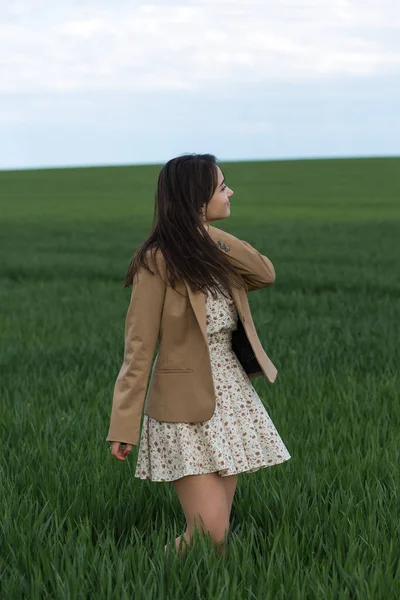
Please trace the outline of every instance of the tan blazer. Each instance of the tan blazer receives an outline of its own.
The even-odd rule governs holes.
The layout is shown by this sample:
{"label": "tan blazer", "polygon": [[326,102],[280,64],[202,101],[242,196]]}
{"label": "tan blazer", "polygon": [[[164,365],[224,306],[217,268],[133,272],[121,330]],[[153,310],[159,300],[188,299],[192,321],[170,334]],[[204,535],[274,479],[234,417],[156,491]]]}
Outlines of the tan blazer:
{"label": "tan blazer", "polygon": [[[150,274],[143,266],[138,271],[132,287],[131,298],[126,317],[124,360],[114,386],[110,425],[106,441],[116,441],[138,445],[140,436],[140,426],[144,401],[144,414],[161,421],[191,423],[208,421],[215,411],[216,397],[208,348],[206,325],[206,296],[201,292],[194,293],[183,279],[176,284],[176,292],[170,285],[166,285],[166,267],[160,251],[155,257],[162,276]],[[258,337],[253,321],[247,296],[247,292],[267,287],[275,281],[275,271],[271,261],[246,242],[211,225],[208,232],[221,250],[238,269],[248,289],[231,287],[232,296],[248,340],[261,369],[247,376],[251,378],[265,376],[272,384],[277,376],[277,370],[265,352]],[[159,343],[158,350],[153,366],[147,395],[145,399],[148,380],[157,343]],[[156,267],[150,262],[151,269],[156,272]]]}

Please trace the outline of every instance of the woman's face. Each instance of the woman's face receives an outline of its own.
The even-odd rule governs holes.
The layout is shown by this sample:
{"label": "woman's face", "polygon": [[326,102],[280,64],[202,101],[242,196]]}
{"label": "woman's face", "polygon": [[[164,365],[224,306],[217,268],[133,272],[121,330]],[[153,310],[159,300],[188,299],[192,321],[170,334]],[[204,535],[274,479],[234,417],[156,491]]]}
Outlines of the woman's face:
{"label": "woman's face", "polygon": [[217,166],[218,176],[218,185],[208,205],[204,204],[202,208],[203,213],[206,212],[206,220],[202,220],[205,226],[209,225],[212,221],[224,219],[230,216],[230,209],[229,200],[234,192],[227,186],[221,169]]}

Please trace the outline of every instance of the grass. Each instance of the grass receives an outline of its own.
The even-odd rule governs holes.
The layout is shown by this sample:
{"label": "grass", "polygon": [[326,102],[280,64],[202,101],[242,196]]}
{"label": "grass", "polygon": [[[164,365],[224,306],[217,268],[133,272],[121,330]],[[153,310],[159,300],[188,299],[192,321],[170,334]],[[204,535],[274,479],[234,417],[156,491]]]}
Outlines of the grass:
{"label": "grass", "polygon": [[400,597],[399,464],[400,454],[399,361],[400,158],[376,159],[227,163],[222,166],[235,195],[230,218],[213,224],[251,243],[271,259],[278,275],[273,287],[248,294],[259,338],[280,373],[274,385],[261,378],[252,381],[293,458],[287,463],[240,476],[232,510],[231,533],[226,560],[217,557],[208,539],[201,539],[182,561],[170,554],[170,568],[165,574],[163,548],[185,530],[185,520],[172,485],[134,479],[137,448],[123,464],[110,456],[106,438],[114,382],[123,356],[123,326],[130,291],[122,287],[128,261],[150,227],[158,166],[0,172],[2,257],[1,262],[1,378],[0,427],[3,452],[0,458],[0,600],[171,598],[330,600],[393,600]]}

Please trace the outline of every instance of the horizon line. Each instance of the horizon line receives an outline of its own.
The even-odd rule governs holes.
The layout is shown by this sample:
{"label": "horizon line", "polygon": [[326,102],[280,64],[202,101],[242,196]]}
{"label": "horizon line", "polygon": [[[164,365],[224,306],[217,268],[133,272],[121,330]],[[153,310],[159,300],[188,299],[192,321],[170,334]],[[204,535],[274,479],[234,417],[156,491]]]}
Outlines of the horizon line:
{"label": "horizon line", "polygon": [[[322,156],[295,157],[240,159],[233,159],[226,160],[216,158],[219,164],[239,163],[272,162],[286,162],[344,160],[366,160],[375,159],[400,158],[400,154],[390,154],[378,155],[352,155]],[[20,167],[0,168],[0,173],[20,171],[29,171],[81,169],[108,168],[119,168],[149,166],[162,166],[169,160],[158,162],[143,162],[121,163],[112,164],[108,163],[92,163],[72,165],[49,165],[28,167]],[[197,154],[204,154],[200,152]],[[181,153],[183,155],[188,153]]]}

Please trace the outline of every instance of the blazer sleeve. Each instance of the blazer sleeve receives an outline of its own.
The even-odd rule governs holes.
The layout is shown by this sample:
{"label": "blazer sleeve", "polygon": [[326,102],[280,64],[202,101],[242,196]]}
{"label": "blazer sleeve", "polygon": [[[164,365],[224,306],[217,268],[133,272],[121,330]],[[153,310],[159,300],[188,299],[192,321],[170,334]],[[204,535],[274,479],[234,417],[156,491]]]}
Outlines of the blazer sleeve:
{"label": "blazer sleeve", "polygon": [[272,285],[275,280],[275,270],[271,261],[247,242],[236,237],[215,227],[209,226],[209,234],[216,244],[226,255],[228,259],[242,276],[246,284],[248,292],[260,289]]}
{"label": "blazer sleeve", "polygon": [[[138,446],[140,431],[140,424],[149,375],[158,338],[166,289],[166,283],[156,270],[155,274],[149,272],[145,267],[141,266],[137,272],[132,287],[131,297],[125,320],[124,351],[123,362],[116,380],[114,388],[109,429],[106,441],[118,441]],[[155,270],[150,263],[151,270]]]}

